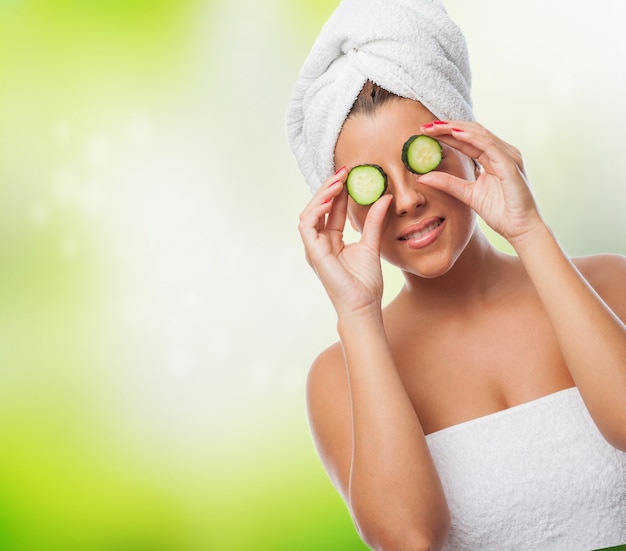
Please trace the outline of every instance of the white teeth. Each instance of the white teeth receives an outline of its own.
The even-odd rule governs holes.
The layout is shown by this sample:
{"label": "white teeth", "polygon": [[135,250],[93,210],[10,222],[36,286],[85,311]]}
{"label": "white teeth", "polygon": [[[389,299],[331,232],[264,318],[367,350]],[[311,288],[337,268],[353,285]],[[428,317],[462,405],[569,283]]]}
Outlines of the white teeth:
{"label": "white teeth", "polygon": [[401,239],[404,240],[418,239],[432,231],[440,225],[441,225],[442,221],[443,220],[439,219],[420,230],[407,235],[402,237]]}

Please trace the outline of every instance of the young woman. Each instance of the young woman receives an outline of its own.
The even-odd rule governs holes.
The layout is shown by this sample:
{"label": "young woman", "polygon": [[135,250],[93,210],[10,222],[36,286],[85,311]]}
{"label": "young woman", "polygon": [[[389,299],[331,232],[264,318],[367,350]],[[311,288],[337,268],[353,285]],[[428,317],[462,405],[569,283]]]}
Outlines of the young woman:
{"label": "young woman", "polygon": [[[330,478],[347,503],[361,537],[373,549],[410,551],[420,549],[593,549],[626,543],[626,452],[626,259],[611,254],[569,260],[562,250],[533,199],[520,152],[471,119],[471,113],[460,120],[439,120],[419,93],[395,93],[371,80],[385,80],[361,62],[358,98],[340,99],[343,88],[334,91],[338,102],[350,103],[335,132],[329,132],[328,109],[316,110],[310,94],[319,78],[325,81],[317,90],[328,95],[330,63],[318,63],[321,48],[338,58],[355,54],[327,47],[338,35],[356,33],[345,21],[358,10],[354,2],[344,1],[326,26],[311,54],[321,71],[316,76],[307,61],[295,93],[290,118],[290,140],[314,193],[301,215],[299,228],[308,261],[319,277],[337,312],[339,342],[319,354],[308,377],[308,405],[311,425],[318,451]],[[378,9],[383,2],[360,0],[360,25],[369,6],[375,40],[406,16],[405,9],[435,23],[440,42],[443,24],[452,25],[442,8],[430,15],[434,2],[395,2],[387,12]],[[389,177],[386,192],[370,206],[360,206],[347,194],[345,182],[351,168],[365,164],[379,165]],[[406,140],[417,133],[433,137],[443,145],[443,160],[435,171],[418,176],[405,167],[401,154]],[[383,286],[380,256],[401,269],[406,280],[402,291],[384,310],[381,306]],[[512,245],[516,255],[504,255],[492,246],[476,224],[477,214]],[[322,181],[307,163],[316,163],[325,140],[332,144],[331,163],[339,169]],[[343,231],[347,220],[362,234],[358,243],[344,244]],[[317,142],[305,134],[322,118]],[[453,94],[459,91],[458,80],[443,75]],[[411,69],[401,45],[397,65]],[[438,55],[424,45],[424,63]]]}

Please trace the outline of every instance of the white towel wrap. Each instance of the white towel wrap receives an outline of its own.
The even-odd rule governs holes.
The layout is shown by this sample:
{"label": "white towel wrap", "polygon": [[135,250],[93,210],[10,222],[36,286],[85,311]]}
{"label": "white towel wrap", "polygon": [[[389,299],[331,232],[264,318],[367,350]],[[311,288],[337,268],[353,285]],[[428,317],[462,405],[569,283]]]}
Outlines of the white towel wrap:
{"label": "white towel wrap", "polygon": [[445,550],[450,551],[525,551],[585,551],[626,544],[626,454],[610,446],[602,437],[590,416],[576,388],[572,388],[490,415],[427,435],[427,441],[442,481],[452,516],[452,528]]}

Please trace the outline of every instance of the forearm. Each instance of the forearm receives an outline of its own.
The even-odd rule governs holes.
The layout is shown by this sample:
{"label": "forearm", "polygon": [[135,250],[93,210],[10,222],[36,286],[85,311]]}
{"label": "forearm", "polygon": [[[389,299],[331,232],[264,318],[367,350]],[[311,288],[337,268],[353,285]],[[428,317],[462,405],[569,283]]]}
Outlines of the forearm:
{"label": "forearm", "polygon": [[562,250],[549,228],[542,224],[538,224],[531,235],[513,244],[523,264],[537,291],[553,327],[568,368],[585,401],[590,412],[607,439],[622,449],[626,443],[626,407],[626,326],[611,310],[582,276]]}
{"label": "forearm", "polygon": [[358,527],[365,539],[376,547],[397,537],[420,538],[436,545],[445,538],[449,522],[448,509],[440,482],[431,458],[420,423],[397,370],[388,346],[380,313],[364,316],[340,318],[338,327],[344,350],[350,387],[353,425],[353,450],[349,490],[350,507]]}

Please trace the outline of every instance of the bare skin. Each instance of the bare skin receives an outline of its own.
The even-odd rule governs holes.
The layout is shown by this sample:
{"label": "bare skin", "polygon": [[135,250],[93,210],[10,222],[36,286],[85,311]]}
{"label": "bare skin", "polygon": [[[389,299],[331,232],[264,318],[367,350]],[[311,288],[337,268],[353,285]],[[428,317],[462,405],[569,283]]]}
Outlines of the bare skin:
{"label": "bare skin", "polygon": [[[312,430],[320,456],[336,488],[344,496],[363,539],[374,549],[437,549],[443,545],[450,525],[446,501],[423,435],[576,385],[601,433],[614,447],[626,451],[626,293],[626,259],[607,255],[568,260],[541,216],[531,193],[519,152],[476,123],[458,122],[432,125],[433,115],[419,103],[408,100],[395,100],[378,108],[374,115],[359,115],[346,120],[335,149],[336,166],[346,166],[324,184],[301,214],[300,229],[308,261],[319,276],[337,312],[340,342],[323,352],[312,366],[308,382],[308,405]],[[349,199],[343,185],[349,168],[362,163],[380,164],[389,176],[388,192],[371,207],[361,207]],[[406,138],[415,133],[430,134],[444,144],[444,161],[436,172],[417,177],[404,168],[399,153]],[[381,256],[403,270],[406,284],[396,299],[382,312]],[[491,246],[476,224],[476,213],[510,242],[518,256],[503,255]],[[346,217],[362,235],[360,242],[347,245],[342,241]],[[484,167],[477,179],[472,160]]]}

